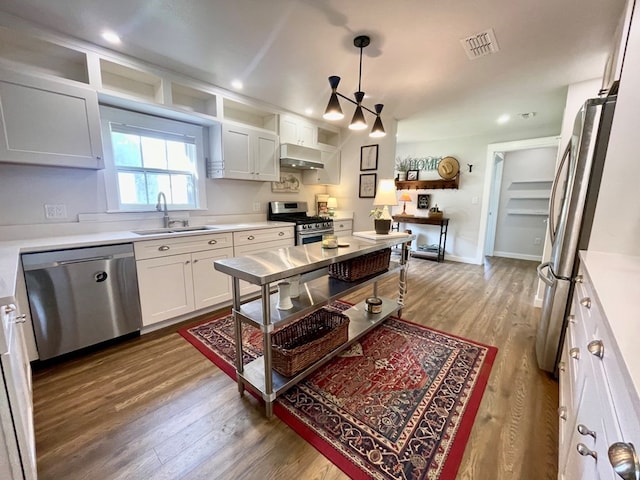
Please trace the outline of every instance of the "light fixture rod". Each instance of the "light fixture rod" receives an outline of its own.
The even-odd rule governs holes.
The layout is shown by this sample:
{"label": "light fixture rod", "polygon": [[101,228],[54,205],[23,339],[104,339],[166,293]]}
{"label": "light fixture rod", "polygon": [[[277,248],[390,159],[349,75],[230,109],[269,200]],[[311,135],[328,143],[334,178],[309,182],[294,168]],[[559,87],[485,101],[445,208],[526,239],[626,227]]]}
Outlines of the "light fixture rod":
{"label": "light fixture rod", "polygon": [[[340,97],[346,100],[355,105],[358,105],[358,103],[352,99],[348,97],[347,97],[340,93],[336,91],[336,94]],[[361,108],[375,115],[377,115],[378,114],[374,111],[366,107],[365,105],[361,104],[360,103]]]}

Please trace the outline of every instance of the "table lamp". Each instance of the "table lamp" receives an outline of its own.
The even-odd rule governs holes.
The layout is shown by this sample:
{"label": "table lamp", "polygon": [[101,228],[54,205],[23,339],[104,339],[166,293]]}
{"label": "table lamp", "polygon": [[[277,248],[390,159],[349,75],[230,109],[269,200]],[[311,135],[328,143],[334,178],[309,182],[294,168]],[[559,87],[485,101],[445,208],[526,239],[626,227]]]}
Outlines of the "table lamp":
{"label": "table lamp", "polygon": [[[373,211],[377,211],[381,207],[380,215],[375,215],[376,233],[383,233],[380,231],[386,229],[386,233],[388,233],[391,227],[391,220],[392,218],[389,212],[388,206],[393,206],[398,205],[395,183],[394,179],[381,179],[378,184],[377,192],[373,203],[374,207],[378,207]],[[384,228],[381,224],[385,221]]]}
{"label": "table lamp", "polygon": [[328,215],[332,218],[335,214],[335,210],[337,207],[337,201],[335,197],[329,197],[327,201]]}
{"label": "table lamp", "polygon": [[409,216],[406,212],[406,202],[410,202],[412,201],[411,197],[407,192],[403,192],[400,197],[398,201],[404,202],[403,209],[402,213],[399,215],[405,216]]}

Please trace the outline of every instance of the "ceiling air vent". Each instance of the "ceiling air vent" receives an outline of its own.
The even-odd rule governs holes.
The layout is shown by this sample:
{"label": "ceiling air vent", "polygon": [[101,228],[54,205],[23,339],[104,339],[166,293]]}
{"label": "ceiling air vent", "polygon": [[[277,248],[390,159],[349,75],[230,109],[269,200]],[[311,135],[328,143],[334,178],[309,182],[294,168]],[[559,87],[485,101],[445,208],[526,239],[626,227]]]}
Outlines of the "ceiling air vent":
{"label": "ceiling air vent", "polygon": [[488,29],[488,30],[481,32],[460,40],[467,55],[471,60],[491,54],[499,51],[499,49],[493,29]]}

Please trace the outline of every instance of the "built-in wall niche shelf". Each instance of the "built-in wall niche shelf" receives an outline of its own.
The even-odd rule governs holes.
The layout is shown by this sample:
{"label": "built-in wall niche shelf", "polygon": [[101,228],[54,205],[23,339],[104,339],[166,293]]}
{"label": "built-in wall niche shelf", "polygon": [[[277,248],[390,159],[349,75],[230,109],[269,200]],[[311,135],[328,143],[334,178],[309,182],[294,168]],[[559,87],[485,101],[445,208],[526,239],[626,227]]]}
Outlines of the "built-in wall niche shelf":
{"label": "built-in wall niche shelf", "polygon": [[278,127],[277,116],[274,112],[265,110],[243,103],[226,98],[222,98],[223,114],[224,119],[267,130],[274,132],[278,132]]}
{"label": "built-in wall niche shelf", "polygon": [[186,110],[215,117],[218,117],[218,99],[215,94],[205,91],[196,89],[179,83],[171,82],[171,93],[173,106]]}
{"label": "built-in wall niche shelf", "polygon": [[102,85],[102,89],[118,92],[125,95],[130,96],[138,100],[144,100],[159,103],[163,103],[162,90],[162,78],[150,72],[146,72],[102,58],[99,60]]}
{"label": "built-in wall niche shelf", "polygon": [[550,193],[553,181],[550,179],[540,179],[538,180],[532,180],[512,181],[506,191],[508,195],[506,213],[510,215],[547,216]]}
{"label": "built-in wall niche shelf", "polygon": [[0,58],[9,64],[22,69],[26,67],[32,71],[87,84],[89,83],[88,75],[87,58],[85,53],[27,35],[22,32],[4,27],[0,27]]}
{"label": "built-in wall niche shelf", "polygon": [[421,189],[427,190],[436,189],[459,189],[459,183],[460,175],[458,175],[450,180],[439,179],[437,180],[428,180],[406,181],[395,181],[396,188],[400,190]]}

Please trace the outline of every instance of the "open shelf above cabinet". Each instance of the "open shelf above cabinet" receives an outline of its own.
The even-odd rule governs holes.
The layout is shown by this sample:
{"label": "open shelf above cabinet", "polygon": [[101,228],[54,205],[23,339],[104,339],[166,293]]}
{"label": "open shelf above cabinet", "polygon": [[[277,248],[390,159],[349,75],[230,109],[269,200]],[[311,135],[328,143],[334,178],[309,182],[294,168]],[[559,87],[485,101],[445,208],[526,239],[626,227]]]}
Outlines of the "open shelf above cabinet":
{"label": "open shelf above cabinet", "polygon": [[421,189],[429,190],[430,189],[459,189],[459,181],[460,175],[457,175],[456,177],[450,180],[439,179],[437,180],[428,180],[406,181],[395,181],[396,188],[400,190]]}

